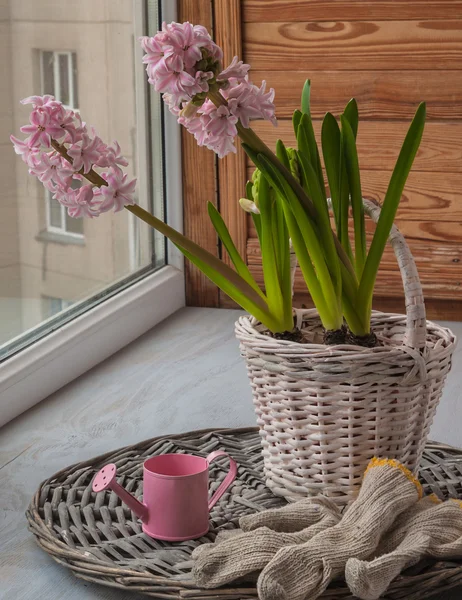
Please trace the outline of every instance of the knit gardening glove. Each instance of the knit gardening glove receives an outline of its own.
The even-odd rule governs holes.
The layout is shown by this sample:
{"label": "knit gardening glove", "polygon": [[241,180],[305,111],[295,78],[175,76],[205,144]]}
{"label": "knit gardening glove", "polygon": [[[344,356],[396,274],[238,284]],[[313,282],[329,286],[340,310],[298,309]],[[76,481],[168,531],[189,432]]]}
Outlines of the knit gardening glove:
{"label": "knit gardening glove", "polygon": [[[193,574],[197,585],[204,588],[214,588],[249,576],[261,570],[283,546],[303,543],[327,528],[332,527],[339,522],[341,515],[337,506],[331,500],[315,498],[305,499],[293,504],[289,504],[281,509],[273,509],[241,518],[240,524],[249,531],[234,530],[238,532],[219,534],[214,544],[204,544],[195,549],[192,555],[194,561]],[[290,532],[282,531],[287,528]]]}
{"label": "knit gardening glove", "polygon": [[443,502],[434,494],[422,497],[420,500],[398,516],[389,530],[383,536],[376,550],[368,557],[368,561],[393,551],[402,542],[410,527],[415,523],[415,519],[424,511],[437,505]]}
{"label": "knit gardening glove", "polygon": [[456,558],[462,557],[462,504],[459,500],[452,500],[429,504],[427,508],[409,519],[409,521],[394,529],[393,534],[389,536],[388,541],[390,551],[370,561],[363,561],[353,557],[347,561],[345,576],[347,583],[352,593],[362,600],[376,600],[386,591],[393,579],[405,569],[415,564],[423,557],[430,557],[439,559]]}
{"label": "knit gardening glove", "polygon": [[251,531],[261,527],[266,527],[274,531],[278,531],[288,533],[300,531],[318,522],[324,515],[326,510],[335,516],[340,520],[341,516],[340,508],[331,500],[325,496],[319,495],[320,496],[308,497],[303,499],[276,509],[270,509],[241,517],[239,521],[240,528],[244,531]]}
{"label": "knit gardening glove", "polygon": [[358,497],[347,509],[340,523],[320,533],[301,545],[283,547],[265,567],[258,580],[258,591],[260,600],[314,600],[326,589],[331,580],[343,573],[347,561],[350,557],[367,558],[375,551],[384,532],[388,530],[398,516],[418,501],[422,494],[421,485],[409,470],[395,460],[381,459],[372,459],[366,471]]}

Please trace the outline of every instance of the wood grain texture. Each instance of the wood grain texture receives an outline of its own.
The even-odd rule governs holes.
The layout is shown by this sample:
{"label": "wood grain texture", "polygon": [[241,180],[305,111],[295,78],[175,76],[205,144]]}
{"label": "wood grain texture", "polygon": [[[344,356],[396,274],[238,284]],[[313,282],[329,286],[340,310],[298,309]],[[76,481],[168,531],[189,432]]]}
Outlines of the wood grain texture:
{"label": "wood grain texture", "polygon": [[[459,321],[462,316],[462,301],[458,301],[446,298],[444,299],[431,298],[425,301],[426,314],[429,320]],[[403,314],[405,307],[404,298],[399,296],[389,297],[374,296],[373,303],[375,310],[394,313]],[[297,307],[303,307],[312,308],[313,304],[310,296],[300,293],[295,296],[294,303]]]}
{"label": "wood grain texture", "polygon": [[393,70],[398,67],[402,69],[462,69],[462,20],[410,21],[333,21],[326,22],[306,21],[287,23],[262,22],[244,24],[244,49],[246,62],[250,63],[255,70],[279,70],[283,71],[304,70],[331,70],[334,65],[336,70]]}
{"label": "wood grain texture", "polygon": [[[420,147],[412,168],[412,172],[425,171],[425,172],[462,173],[462,122],[448,123],[430,122],[426,124]],[[413,115],[410,115],[409,120],[405,122],[370,121],[360,122],[357,141],[359,160],[361,170],[392,170],[394,166]],[[277,127],[273,127],[270,122],[256,121],[253,125],[253,130],[273,149],[277,139],[281,138],[287,146],[294,146],[295,138],[291,120],[280,120]],[[319,144],[320,142],[321,121],[314,121],[314,129]]]}
{"label": "wood grain texture", "polygon": [[270,69],[263,71],[252,71],[252,80],[259,85],[262,80],[267,80],[268,87],[274,87],[276,94],[275,100],[278,118],[291,118],[295,108],[299,107],[301,90],[306,79],[310,77],[312,86],[311,103],[312,118],[323,118],[328,111],[337,116],[342,113],[348,101],[353,97],[357,99],[361,121],[370,119],[379,120],[410,120],[419,103],[424,100],[427,104],[427,121],[440,120],[462,120],[462,70],[442,70],[344,71],[312,71],[309,65],[305,71],[274,71]]}
{"label": "wood grain texture", "polygon": [[[419,273],[426,271],[436,272],[452,276],[454,280],[462,282],[462,243],[449,243],[439,240],[422,240],[418,238],[411,238],[407,241],[415,258]],[[259,264],[261,261],[261,252],[256,238],[249,238],[248,243],[248,260],[249,264]],[[395,270],[398,271],[398,268],[394,253],[390,247],[387,247],[385,251],[381,265],[385,271]],[[372,234],[368,233],[367,238],[368,246],[372,238]]]}
{"label": "wood grain texture", "polygon": [[[406,183],[397,213],[399,219],[422,221],[442,220],[443,221],[462,220],[462,203],[460,193],[462,189],[462,174],[419,172],[411,172]],[[361,181],[363,196],[367,198],[376,200],[382,203],[391,177],[392,171],[373,171],[361,170]],[[253,165],[249,165],[247,172],[247,179],[251,178],[254,169]],[[327,195],[331,194],[326,180]],[[248,218],[248,226],[252,225],[252,221]],[[253,225],[249,235],[253,236]]]}
{"label": "wood grain texture", "polygon": [[[430,298],[425,301],[426,312],[428,320],[459,321],[462,319],[462,301],[451,299],[438,299]],[[404,297],[398,296],[388,297],[374,296],[374,309],[386,312],[391,312],[403,314],[405,308]],[[294,298],[294,306],[298,308],[304,307],[307,308],[313,308],[314,306],[310,296],[302,293],[297,293]],[[235,309],[239,309],[238,305],[228,297],[224,296],[222,303],[222,308]]]}
{"label": "wood grain texture", "polygon": [[[450,299],[462,301],[462,277],[455,277],[450,273],[443,272],[438,268],[431,266],[424,268],[419,267],[419,276],[421,281],[424,297],[446,299]],[[402,280],[397,266],[387,269],[383,264],[379,271],[374,292],[376,296],[387,297],[395,297],[403,295]],[[250,248],[249,249],[249,269],[259,285],[264,286],[263,274],[260,260],[251,261]],[[301,272],[297,271],[294,287],[295,294],[303,293],[307,294],[307,289]],[[249,240],[250,245],[253,240]]]}
{"label": "wood grain texture", "polygon": [[458,0],[242,0],[243,22],[282,21],[305,21],[310,20],[323,21],[346,20],[374,20],[443,19],[454,18],[462,15],[462,2]]}
{"label": "wood grain texture", "polygon": [[[405,237],[410,246],[415,239],[425,243],[436,241],[442,244],[458,244],[462,247],[462,223],[458,221],[428,221],[403,219],[398,217],[395,222],[397,226]],[[366,219],[366,233],[371,235],[374,230],[374,224],[368,219]],[[249,223],[249,239],[256,238],[256,233],[254,227]],[[456,254],[453,258],[458,258],[460,254]]]}
{"label": "wood grain texture", "polygon": [[[199,147],[194,137],[182,127],[183,204],[184,216],[184,229],[185,235],[213,254],[218,256],[218,244],[216,234],[207,216],[207,201],[217,205],[217,196],[215,183],[216,173],[215,154],[204,147]],[[185,264],[186,304],[194,306],[219,306],[219,295],[217,287],[186,259]],[[212,24],[212,9],[211,0],[179,0],[179,20],[203,25],[211,30]]]}
{"label": "wood grain texture", "polygon": [[[228,155],[223,159],[218,160],[218,178],[219,206],[220,212],[229,229],[232,238],[240,254],[245,259],[246,255],[247,223],[246,217],[238,202],[241,197],[245,196],[245,171],[246,167],[245,154],[237,138],[236,140],[237,153]],[[231,62],[233,57],[242,55],[241,25],[240,0],[214,0],[214,14],[215,36],[216,42],[224,51],[223,65],[227,65]],[[232,264],[227,254],[223,249],[222,256],[223,260],[229,264]]]}

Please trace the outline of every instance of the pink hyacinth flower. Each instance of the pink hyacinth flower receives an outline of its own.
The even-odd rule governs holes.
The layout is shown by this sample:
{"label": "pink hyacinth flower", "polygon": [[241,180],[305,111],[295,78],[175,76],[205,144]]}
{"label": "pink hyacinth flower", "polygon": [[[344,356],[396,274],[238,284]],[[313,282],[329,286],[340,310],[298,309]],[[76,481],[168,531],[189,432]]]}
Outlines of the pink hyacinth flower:
{"label": "pink hyacinth flower", "polygon": [[269,92],[265,92],[266,86],[266,82],[267,81],[263,80],[260,88],[255,88],[257,89],[256,96],[256,104],[261,112],[261,118],[271,121],[274,126],[277,126],[277,120],[275,114],[275,109],[274,100],[275,92],[273,88],[270,88]]}
{"label": "pink hyacinth flower", "polygon": [[32,104],[36,107],[41,107],[50,103],[50,102],[55,100],[54,96],[50,95],[44,95],[42,96],[33,96],[27,97],[21,100],[20,102],[25,105],[28,104]]}
{"label": "pink hyacinth flower", "polygon": [[23,161],[30,166],[35,164],[35,157],[40,154],[40,150],[36,148],[30,148],[26,141],[21,140],[12,135],[11,135],[9,140],[13,143],[15,152],[18,155],[20,155]]}
{"label": "pink hyacinth flower", "polygon": [[[40,181],[49,189],[53,189],[57,186],[64,190],[70,187],[71,182],[74,171],[71,167],[71,165],[56,152],[47,153],[43,151],[36,163],[29,171],[33,175],[37,176]],[[51,183],[55,185],[46,185]]]}
{"label": "pink hyacinth flower", "polygon": [[180,95],[186,100],[191,99],[193,95],[201,91],[200,87],[198,86],[194,77],[184,71],[177,72],[170,69],[164,62],[158,65],[154,80],[150,81],[158,92]]}
{"label": "pink hyacinth flower", "polygon": [[116,140],[111,146],[107,146],[103,141],[98,148],[99,154],[100,152],[100,157],[96,163],[95,162],[96,166],[105,168],[108,167],[124,166],[128,166],[128,162],[126,158],[121,154],[121,150],[120,146]]}
{"label": "pink hyacinth flower", "polygon": [[139,39],[141,45],[145,53],[142,60],[144,64],[155,70],[155,68],[164,57],[164,53],[163,46],[153,37],[148,37],[146,36]]}
{"label": "pink hyacinth flower", "polygon": [[202,57],[200,48],[205,43],[202,37],[196,36],[193,26],[188,21],[182,24],[178,23],[173,23],[165,26],[169,33],[169,42],[173,47],[175,51],[182,59],[187,69],[194,67],[195,63],[199,61]]}
{"label": "pink hyacinth flower", "polygon": [[103,173],[102,177],[107,181],[108,185],[100,187],[99,193],[103,199],[99,206],[99,212],[106,212],[112,209],[116,212],[122,210],[125,205],[131,205],[135,204],[133,196],[136,185],[136,179],[127,181],[127,174],[125,174],[118,168],[112,168],[107,172]]}
{"label": "pink hyacinth flower", "polygon": [[239,60],[235,55],[230,65],[225,69],[217,76],[217,80],[221,81],[225,81],[234,78],[240,80],[244,79],[247,75],[251,65],[246,64]]}
{"label": "pink hyacinth flower", "polygon": [[88,134],[84,134],[81,142],[71,145],[67,151],[69,155],[73,160],[73,166],[75,171],[79,171],[83,168],[83,173],[88,173],[91,169],[93,164],[97,163],[98,159],[100,158],[100,154],[98,150],[98,147],[101,141],[98,137],[91,138]]}
{"label": "pink hyacinth flower", "polygon": [[207,130],[211,136],[217,137],[222,136],[230,136],[235,137],[237,133],[236,125],[238,118],[230,113],[229,109],[225,106],[221,106],[208,113],[209,120],[207,123]]}
{"label": "pink hyacinth flower", "polygon": [[70,110],[64,112],[64,114],[60,122],[60,127],[64,130],[65,134],[64,143],[69,143],[74,144],[82,140],[83,135],[86,131],[86,127],[82,123],[79,115]]}
{"label": "pink hyacinth flower", "polygon": [[91,217],[98,216],[99,212],[92,204],[95,198],[94,189],[92,185],[88,184],[76,190],[69,190],[64,193],[58,191],[54,196],[54,198],[67,208],[69,216],[74,218]]}
{"label": "pink hyacinth flower", "polygon": [[30,116],[30,125],[27,125],[20,128],[21,132],[28,134],[30,134],[26,141],[29,147],[39,147],[43,145],[49,147],[50,145],[51,137],[58,139],[62,137],[63,131],[59,126],[55,124],[51,118],[51,108],[42,107],[41,108],[33,110]]}

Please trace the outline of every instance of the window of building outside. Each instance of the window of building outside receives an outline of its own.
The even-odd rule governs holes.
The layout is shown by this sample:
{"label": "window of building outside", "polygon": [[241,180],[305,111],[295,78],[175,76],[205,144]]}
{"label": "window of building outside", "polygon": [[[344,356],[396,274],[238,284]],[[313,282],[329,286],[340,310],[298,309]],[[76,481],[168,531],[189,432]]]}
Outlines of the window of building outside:
{"label": "window of building outside", "polygon": [[[41,50],[40,55],[41,95],[48,94],[53,96],[68,108],[78,111],[77,53],[73,52]],[[48,190],[43,188],[46,210],[46,230],[52,233],[56,233],[78,238],[82,238],[84,231],[83,219],[73,219],[68,216],[66,208],[53,198],[53,194]],[[61,312],[62,308],[54,312]]]}
{"label": "window of building outside", "polygon": [[7,17],[0,37],[2,44],[0,63],[5,93],[0,91],[0,162],[2,169],[0,237],[0,360],[10,356],[94,305],[164,265],[166,261],[164,239],[125,210],[115,214],[105,214],[95,219],[71,219],[66,211],[36,179],[28,174],[27,167],[15,153],[8,138],[11,133],[20,137],[19,128],[28,121],[30,107],[19,104],[22,98],[35,94],[51,94],[69,108],[80,111],[83,120],[94,127],[101,138],[108,143],[118,140],[129,165],[124,171],[138,179],[136,202],[160,217],[164,216],[162,129],[160,99],[148,87],[137,37],[156,31],[159,21],[157,2],[141,0],[114,2],[110,0],[5,0]]}

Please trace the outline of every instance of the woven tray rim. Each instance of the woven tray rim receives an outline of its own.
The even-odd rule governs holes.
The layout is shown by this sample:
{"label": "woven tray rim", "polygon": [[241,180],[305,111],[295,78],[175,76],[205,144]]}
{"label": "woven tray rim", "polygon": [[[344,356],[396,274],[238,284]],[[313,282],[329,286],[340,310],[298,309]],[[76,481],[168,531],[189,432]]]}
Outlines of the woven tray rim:
{"label": "woven tray rim", "polygon": [[[184,440],[209,434],[242,435],[259,431],[255,426],[244,428],[211,428],[189,431],[184,433],[158,436],[130,445],[124,446],[84,461],[75,463],[56,472],[41,483],[33,497],[26,512],[29,529],[33,534],[38,545],[59,564],[71,569],[75,576],[84,580],[157,598],[198,600],[203,597],[212,600],[237,600],[257,597],[256,587],[228,586],[213,590],[202,590],[196,587],[193,581],[181,581],[138,571],[129,568],[111,567],[110,563],[85,552],[84,548],[73,549],[59,539],[54,531],[49,528],[39,513],[39,502],[42,489],[64,474],[86,467],[120,453],[165,440]],[[431,570],[415,575],[404,575],[397,578],[390,587],[384,600],[421,600],[434,595],[435,591],[444,592],[462,584],[462,561],[441,561],[433,564]],[[334,600],[354,600],[346,587],[335,583],[319,598]],[[454,462],[462,462],[462,449],[430,441],[426,448],[454,454]],[[417,591],[409,589],[416,583],[417,577],[424,587]]]}

